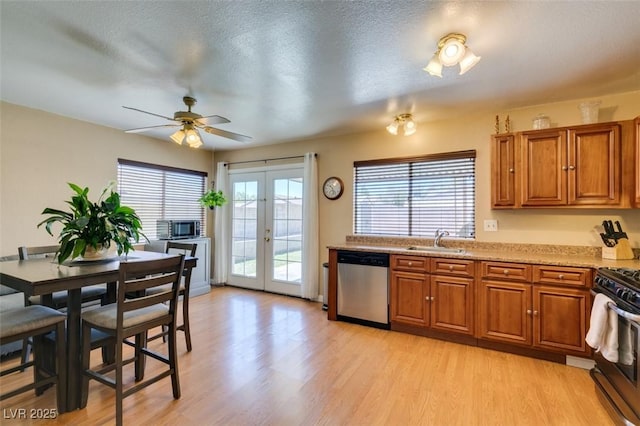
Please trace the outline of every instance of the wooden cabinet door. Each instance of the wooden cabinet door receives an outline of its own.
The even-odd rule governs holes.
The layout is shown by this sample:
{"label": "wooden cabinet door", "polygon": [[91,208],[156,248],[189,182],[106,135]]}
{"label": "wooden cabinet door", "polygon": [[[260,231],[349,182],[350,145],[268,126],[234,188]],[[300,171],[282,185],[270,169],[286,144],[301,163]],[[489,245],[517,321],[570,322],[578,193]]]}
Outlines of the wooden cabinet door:
{"label": "wooden cabinet door", "polygon": [[515,137],[512,133],[504,135],[495,135],[492,139],[492,160],[491,164],[492,178],[492,207],[497,208],[514,207],[516,204],[516,182],[516,157],[517,159]]}
{"label": "wooden cabinet door", "polygon": [[391,293],[390,297],[391,303],[391,322],[427,327],[429,324],[429,286],[428,275],[424,274],[409,272],[391,270]]}
{"label": "wooden cabinet door", "polygon": [[464,278],[452,276],[446,276],[436,275],[431,277],[430,304],[431,328],[451,332],[473,335],[474,331],[474,323],[473,319],[474,311],[473,284],[474,280],[470,278]]}
{"label": "wooden cabinet door", "polygon": [[550,206],[567,204],[567,186],[566,131],[560,130],[550,130],[543,132],[538,131],[532,132],[524,132],[521,136],[521,157],[522,167],[521,180],[521,206]]}
{"label": "wooden cabinet door", "polygon": [[568,205],[618,205],[621,201],[621,149],[620,126],[616,124],[602,124],[604,125],[582,126],[568,131],[568,157],[567,161],[568,173]]}
{"label": "wooden cabinet door", "polygon": [[635,179],[636,185],[636,207],[640,207],[640,117],[636,117],[633,128],[634,128],[636,135],[636,181]]}
{"label": "wooden cabinet door", "polygon": [[587,315],[589,303],[589,291],[576,289],[541,286],[534,285],[533,290],[533,346],[542,349],[563,352],[572,352],[588,356],[589,350],[585,341],[587,326]]}
{"label": "wooden cabinet door", "polygon": [[531,284],[505,281],[498,281],[482,280],[478,294],[479,298],[478,310],[479,332],[481,338],[502,342],[528,345],[532,344],[531,333]]}

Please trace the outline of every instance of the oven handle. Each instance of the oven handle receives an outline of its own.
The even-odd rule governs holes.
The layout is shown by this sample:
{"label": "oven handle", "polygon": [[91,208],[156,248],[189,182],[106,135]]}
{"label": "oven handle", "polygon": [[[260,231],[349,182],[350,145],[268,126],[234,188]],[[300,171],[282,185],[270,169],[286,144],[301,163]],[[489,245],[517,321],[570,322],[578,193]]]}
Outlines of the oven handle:
{"label": "oven handle", "polygon": [[[612,302],[608,302],[610,303],[607,303],[607,307],[615,312],[620,316],[629,320],[633,321],[637,323],[640,323],[640,314],[634,314],[630,312],[624,310],[620,308]],[[591,294],[595,296],[595,295],[599,293],[591,289]]]}

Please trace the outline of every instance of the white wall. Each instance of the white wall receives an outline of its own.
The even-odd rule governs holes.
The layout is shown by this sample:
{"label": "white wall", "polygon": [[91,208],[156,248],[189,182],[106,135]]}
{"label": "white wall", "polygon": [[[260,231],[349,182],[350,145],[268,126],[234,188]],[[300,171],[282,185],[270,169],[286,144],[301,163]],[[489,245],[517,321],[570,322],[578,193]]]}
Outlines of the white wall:
{"label": "white wall", "polygon": [[[45,207],[66,209],[64,202],[72,193],[66,182],[89,187],[91,199],[97,199],[108,182],[117,179],[117,159],[121,158],[208,172],[211,180],[213,152],[203,150],[196,150],[136,134],[127,134],[120,130],[101,126],[15,105],[1,102],[0,110],[0,255],[17,254],[18,245],[39,245],[56,244],[56,239],[49,236],[43,228],[37,228],[37,224],[45,217],[40,214]],[[213,228],[212,221],[209,228]]]}

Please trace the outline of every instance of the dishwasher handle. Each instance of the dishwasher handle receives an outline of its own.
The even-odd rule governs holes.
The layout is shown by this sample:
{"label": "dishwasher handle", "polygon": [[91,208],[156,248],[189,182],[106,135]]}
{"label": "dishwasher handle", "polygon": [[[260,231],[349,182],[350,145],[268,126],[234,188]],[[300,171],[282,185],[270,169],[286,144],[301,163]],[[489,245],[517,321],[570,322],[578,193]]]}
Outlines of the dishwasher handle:
{"label": "dishwasher handle", "polygon": [[350,264],[384,267],[389,267],[389,254],[385,253],[357,252],[359,251],[346,251],[338,250],[337,263]]}

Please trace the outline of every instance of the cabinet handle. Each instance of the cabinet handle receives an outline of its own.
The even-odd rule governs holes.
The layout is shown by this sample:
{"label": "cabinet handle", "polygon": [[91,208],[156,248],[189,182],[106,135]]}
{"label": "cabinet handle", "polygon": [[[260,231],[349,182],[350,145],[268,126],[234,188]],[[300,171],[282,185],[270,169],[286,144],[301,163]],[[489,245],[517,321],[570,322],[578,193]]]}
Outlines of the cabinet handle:
{"label": "cabinet handle", "polygon": [[559,274],[558,277],[558,279],[562,280],[564,279],[564,275],[563,274]]}
{"label": "cabinet handle", "polygon": [[568,167],[567,166],[563,166],[562,169],[563,171],[567,171],[568,169]]}
{"label": "cabinet handle", "polygon": [[509,173],[514,173],[514,169],[512,168],[510,168],[509,171]]}
{"label": "cabinet handle", "polygon": [[426,299],[428,301],[433,301],[434,299],[434,297],[431,297],[427,296]]}
{"label": "cabinet handle", "polygon": [[508,275],[509,274],[509,270],[505,269],[503,272],[504,275]]}
{"label": "cabinet handle", "polygon": [[529,309],[526,310],[527,315],[531,315],[532,313],[533,312]]}
{"label": "cabinet handle", "polygon": [[408,266],[412,266],[412,262],[408,262]]}
{"label": "cabinet handle", "polygon": [[534,310],[533,313],[534,316],[537,316],[538,315],[538,311],[536,310]]}
{"label": "cabinet handle", "polygon": [[430,297],[430,301],[432,302],[436,299],[433,297],[434,296]]}
{"label": "cabinet handle", "polygon": [[452,271],[454,270],[454,266],[453,265],[449,265],[449,270]]}
{"label": "cabinet handle", "polygon": [[571,165],[570,167],[569,165],[569,170],[575,170],[575,166]]}

